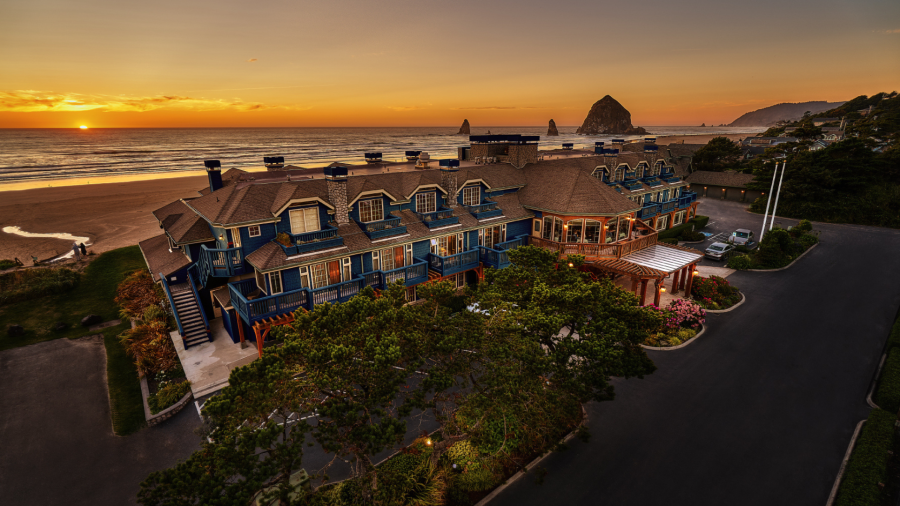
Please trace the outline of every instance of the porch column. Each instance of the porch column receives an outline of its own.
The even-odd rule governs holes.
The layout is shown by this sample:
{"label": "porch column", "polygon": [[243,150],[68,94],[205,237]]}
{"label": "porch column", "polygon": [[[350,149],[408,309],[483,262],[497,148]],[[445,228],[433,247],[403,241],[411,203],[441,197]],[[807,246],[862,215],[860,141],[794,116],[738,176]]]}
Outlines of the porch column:
{"label": "porch column", "polygon": [[635,293],[636,296],[638,294],[637,289],[639,281],[640,280],[636,277],[632,277],[632,284],[631,291]]}
{"label": "porch column", "polygon": [[[679,290],[684,290],[686,285],[687,279],[691,274],[691,268],[690,270],[688,265],[682,269],[682,273]],[[687,291],[685,294],[688,295]]]}
{"label": "porch column", "polygon": [[[245,338],[243,328],[243,321],[241,318],[240,314],[237,314],[237,321],[238,331],[242,348],[244,347]],[[226,317],[228,317],[227,311],[226,313]]]}
{"label": "porch column", "polygon": [[641,282],[640,301],[640,305],[643,306],[645,305],[647,287],[649,279],[641,279],[640,284]]}
{"label": "porch column", "polygon": [[673,295],[678,292],[678,289],[680,278],[681,269],[677,270],[673,273],[672,289],[672,293]]}
{"label": "porch column", "polygon": [[660,291],[661,285],[661,281],[660,279],[656,279],[654,283],[655,292],[654,301],[654,305],[659,306],[661,297],[661,293]]}
{"label": "porch column", "polygon": [[263,336],[261,335],[259,326],[254,325],[253,329],[256,337],[258,352],[260,359],[263,354]]}
{"label": "porch column", "polygon": [[688,277],[685,288],[685,295],[690,297],[691,291],[692,283],[694,276],[693,271],[695,270],[696,264],[689,265],[689,270]]}

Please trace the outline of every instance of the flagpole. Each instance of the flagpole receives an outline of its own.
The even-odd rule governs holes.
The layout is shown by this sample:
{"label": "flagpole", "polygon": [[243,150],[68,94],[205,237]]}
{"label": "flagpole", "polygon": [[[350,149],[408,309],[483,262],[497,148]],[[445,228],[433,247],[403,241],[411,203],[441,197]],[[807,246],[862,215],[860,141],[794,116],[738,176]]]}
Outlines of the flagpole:
{"label": "flagpole", "polygon": [[781,176],[779,180],[778,191],[777,191],[774,205],[771,219],[770,223],[769,230],[771,230],[773,226],[776,213],[784,176],[786,168],[786,159],[782,164],[782,171]]}
{"label": "flagpole", "polygon": [[777,160],[775,164],[775,169],[770,189],[770,193],[768,198],[761,232],[759,240],[761,241],[764,234],[766,230],[766,222],[768,218],[768,213],[771,202],[772,196],[774,189],[775,181],[777,177],[778,169],[778,165]]}

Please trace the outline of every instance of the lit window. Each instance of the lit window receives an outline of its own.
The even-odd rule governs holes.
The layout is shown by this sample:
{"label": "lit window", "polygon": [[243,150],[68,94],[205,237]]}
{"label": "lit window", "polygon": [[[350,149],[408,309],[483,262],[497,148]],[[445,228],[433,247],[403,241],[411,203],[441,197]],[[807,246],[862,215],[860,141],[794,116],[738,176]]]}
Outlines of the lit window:
{"label": "lit window", "polygon": [[271,290],[270,294],[272,295],[282,293],[282,283],[280,271],[268,274],[270,283]]}
{"label": "lit window", "polygon": [[261,231],[260,226],[256,225],[252,226],[248,226],[248,233],[249,237],[257,237],[261,235]]}
{"label": "lit window", "polygon": [[435,193],[421,193],[416,195],[416,212],[421,213],[431,213],[436,211],[436,202]]}
{"label": "lit window", "polygon": [[384,220],[383,203],[381,199],[372,199],[374,200],[360,201],[359,204],[359,209],[360,221],[366,223]]}
{"label": "lit window", "polygon": [[480,187],[475,186],[471,187],[465,187],[463,190],[463,206],[472,206],[479,205],[481,201],[480,198]]}
{"label": "lit window", "polygon": [[320,225],[317,207],[312,207],[308,208],[292,210],[289,213],[292,233],[298,234],[320,230]]}

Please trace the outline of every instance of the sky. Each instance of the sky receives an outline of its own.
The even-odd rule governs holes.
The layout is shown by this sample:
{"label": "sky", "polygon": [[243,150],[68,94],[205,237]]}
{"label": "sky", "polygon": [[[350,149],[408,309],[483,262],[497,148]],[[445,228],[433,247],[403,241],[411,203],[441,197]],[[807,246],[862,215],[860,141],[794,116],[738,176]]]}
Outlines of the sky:
{"label": "sky", "polygon": [[746,112],[782,102],[837,101],[900,89],[900,3],[895,0],[754,0],[646,0],[638,3],[588,0],[368,0],[151,0],[139,3],[116,0],[4,0],[0,5],[0,128],[153,127],[410,126],[458,126],[466,118],[474,125],[519,126],[546,125],[551,117],[560,126],[580,126],[592,104],[609,93],[627,108],[636,126],[727,124]]}

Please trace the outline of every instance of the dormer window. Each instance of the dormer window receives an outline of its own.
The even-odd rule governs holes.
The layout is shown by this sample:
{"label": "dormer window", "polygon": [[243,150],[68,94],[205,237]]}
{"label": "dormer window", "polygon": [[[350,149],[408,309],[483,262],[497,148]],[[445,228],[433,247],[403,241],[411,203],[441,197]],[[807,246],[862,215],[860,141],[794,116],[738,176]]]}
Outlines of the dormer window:
{"label": "dormer window", "polygon": [[292,234],[298,234],[320,230],[320,225],[317,206],[307,208],[290,210],[289,212],[291,227]]}
{"label": "dormer window", "polygon": [[249,237],[258,237],[261,235],[261,231],[260,226],[256,225],[252,226],[248,226],[248,233]]}
{"label": "dormer window", "polygon": [[420,193],[416,195],[416,212],[421,214],[428,213],[436,212],[436,195],[433,193]]}
{"label": "dormer window", "polygon": [[617,168],[615,171],[615,181],[623,181],[624,179],[625,169],[623,168]]}
{"label": "dormer window", "polygon": [[382,221],[384,218],[383,203],[381,198],[363,201],[359,201],[359,211],[360,221],[365,223],[378,221]]}
{"label": "dormer window", "polygon": [[468,187],[463,187],[463,206],[475,206],[481,204],[480,191],[480,187],[476,186],[472,186]]}

